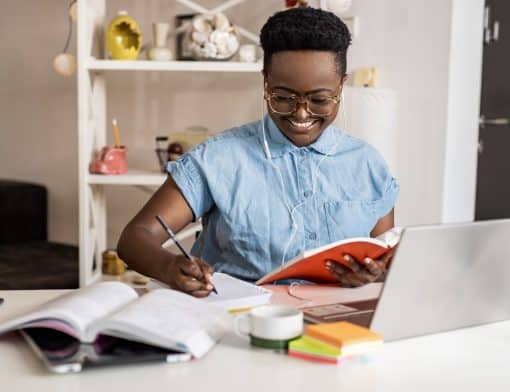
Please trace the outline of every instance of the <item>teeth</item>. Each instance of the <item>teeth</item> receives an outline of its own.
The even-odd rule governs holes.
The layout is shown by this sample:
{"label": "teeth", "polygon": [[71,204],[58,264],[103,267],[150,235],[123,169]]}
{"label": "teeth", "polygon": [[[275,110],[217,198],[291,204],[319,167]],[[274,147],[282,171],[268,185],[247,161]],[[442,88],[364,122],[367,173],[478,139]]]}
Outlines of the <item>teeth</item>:
{"label": "teeth", "polygon": [[291,120],[289,120],[293,126],[297,127],[298,128],[307,128],[311,127],[314,123],[314,121],[310,121],[301,123],[295,122]]}

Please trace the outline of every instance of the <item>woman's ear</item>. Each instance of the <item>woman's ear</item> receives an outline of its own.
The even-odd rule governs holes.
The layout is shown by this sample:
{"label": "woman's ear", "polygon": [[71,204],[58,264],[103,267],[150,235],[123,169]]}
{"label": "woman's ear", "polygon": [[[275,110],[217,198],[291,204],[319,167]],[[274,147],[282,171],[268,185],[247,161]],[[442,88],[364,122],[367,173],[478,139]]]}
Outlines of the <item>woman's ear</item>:
{"label": "woman's ear", "polygon": [[347,75],[346,73],[342,78],[342,85],[346,83],[348,81],[349,77],[348,73]]}

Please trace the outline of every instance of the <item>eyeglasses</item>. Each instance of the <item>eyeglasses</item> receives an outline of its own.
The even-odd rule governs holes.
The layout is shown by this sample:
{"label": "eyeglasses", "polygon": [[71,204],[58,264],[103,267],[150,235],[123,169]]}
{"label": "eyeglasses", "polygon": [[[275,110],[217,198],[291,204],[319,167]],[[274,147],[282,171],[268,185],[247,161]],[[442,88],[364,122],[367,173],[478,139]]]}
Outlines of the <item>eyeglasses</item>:
{"label": "eyeglasses", "polygon": [[299,103],[305,102],[305,108],[310,115],[321,116],[325,117],[331,115],[340,101],[340,85],[337,95],[333,96],[328,95],[323,92],[313,92],[305,94],[304,97],[299,95],[283,91],[266,91],[265,98],[271,110],[275,113],[283,115],[290,115],[296,111]]}

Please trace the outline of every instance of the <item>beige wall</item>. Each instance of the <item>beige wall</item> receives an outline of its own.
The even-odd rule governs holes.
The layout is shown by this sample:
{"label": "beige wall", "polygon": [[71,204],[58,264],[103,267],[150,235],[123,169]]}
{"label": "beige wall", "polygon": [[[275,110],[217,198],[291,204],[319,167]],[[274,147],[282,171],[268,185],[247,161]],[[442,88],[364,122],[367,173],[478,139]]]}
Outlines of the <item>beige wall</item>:
{"label": "beige wall", "polygon": [[77,175],[76,94],[76,80],[59,77],[52,70],[52,57],[63,49],[66,25],[65,2],[55,0],[35,1],[25,0],[8,0],[1,3],[0,22],[0,41],[2,56],[0,63],[0,177],[38,182],[49,187],[49,234],[52,239],[64,242],[77,243]]}
{"label": "beige wall", "polygon": [[378,67],[381,85],[395,89],[398,94],[398,175],[401,186],[401,191],[396,211],[397,222],[402,225],[440,222],[441,218],[445,135],[446,125],[449,47],[451,8],[451,0],[385,0],[381,1],[365,0],[353,0],[352,13],[360,16],[360,34],[353,44],[351,52],[351,64],[353,68],[366,64],[372,64]]}
{"label": "beige wall", "polygon": [[[78,234],[76,96],[76,79],[57,76],[51,69],[52,58],[63,48],[67,26],[66,2],[54,0],[35,1],[23,0],[3,0],[0,18],[1,47],[4,54],[0,67],[1,88],[0,99],[0,176],[44,183],[49,189],[49,233],[52,240],[77,244]],[[397,220],[402,224],[432,222],[440,220],[444,135],[446,110],[450,0],[414,0],[411,8],[407,0],[353,0],[353,13],[360,17],[360,36],[354,41],[349,60],[350,68],[362,65],[379,66],[382,86],[396,89],[400,99],[399,126],[399,173],[402,191],[398,205]],[[124,142],[129,148],[129,165],[148,169],[156,169],[156,160],[153,152],[155,135],[164,134],[197,124],[206,125],[215,132],[260,117],[260,75],[224,74],[128,72],[108,75],[108,117],[118,117]],[[108,220],[109,246],[113,246],[121,229],[147,198],[147,194],[135,188],[111,187],[108,192],[109,211]],[[149,39],[151,21],[171,21],[173,13],[185,10],[171,1],[108,0],[110,15],[119,8],[127,9],[139,22],[145,34],[145,42]],[[279,8],[283,0],[252,1],[236,7],[235,20],[258,30],[269,13]],[[203,1],[205,5],[219,3],[214,1]]]}

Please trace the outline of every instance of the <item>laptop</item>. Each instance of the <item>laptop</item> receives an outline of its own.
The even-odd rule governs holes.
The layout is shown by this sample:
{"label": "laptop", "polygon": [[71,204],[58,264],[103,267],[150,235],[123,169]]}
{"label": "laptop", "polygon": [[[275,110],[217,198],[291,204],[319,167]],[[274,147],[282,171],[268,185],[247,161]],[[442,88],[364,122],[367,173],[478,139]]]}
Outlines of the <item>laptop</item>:
{"label": "laptop", "polygon": [[[468,223],[411,227],[404,229],[383,288],[378,299],[302,309],[306,318],[312,321],[324,321],[324,316],[330,321],[344,320],[368,327],[384,336],[385,342],[510,319],[510,219]],[[326,306],[338,308],[336,312]]]}

